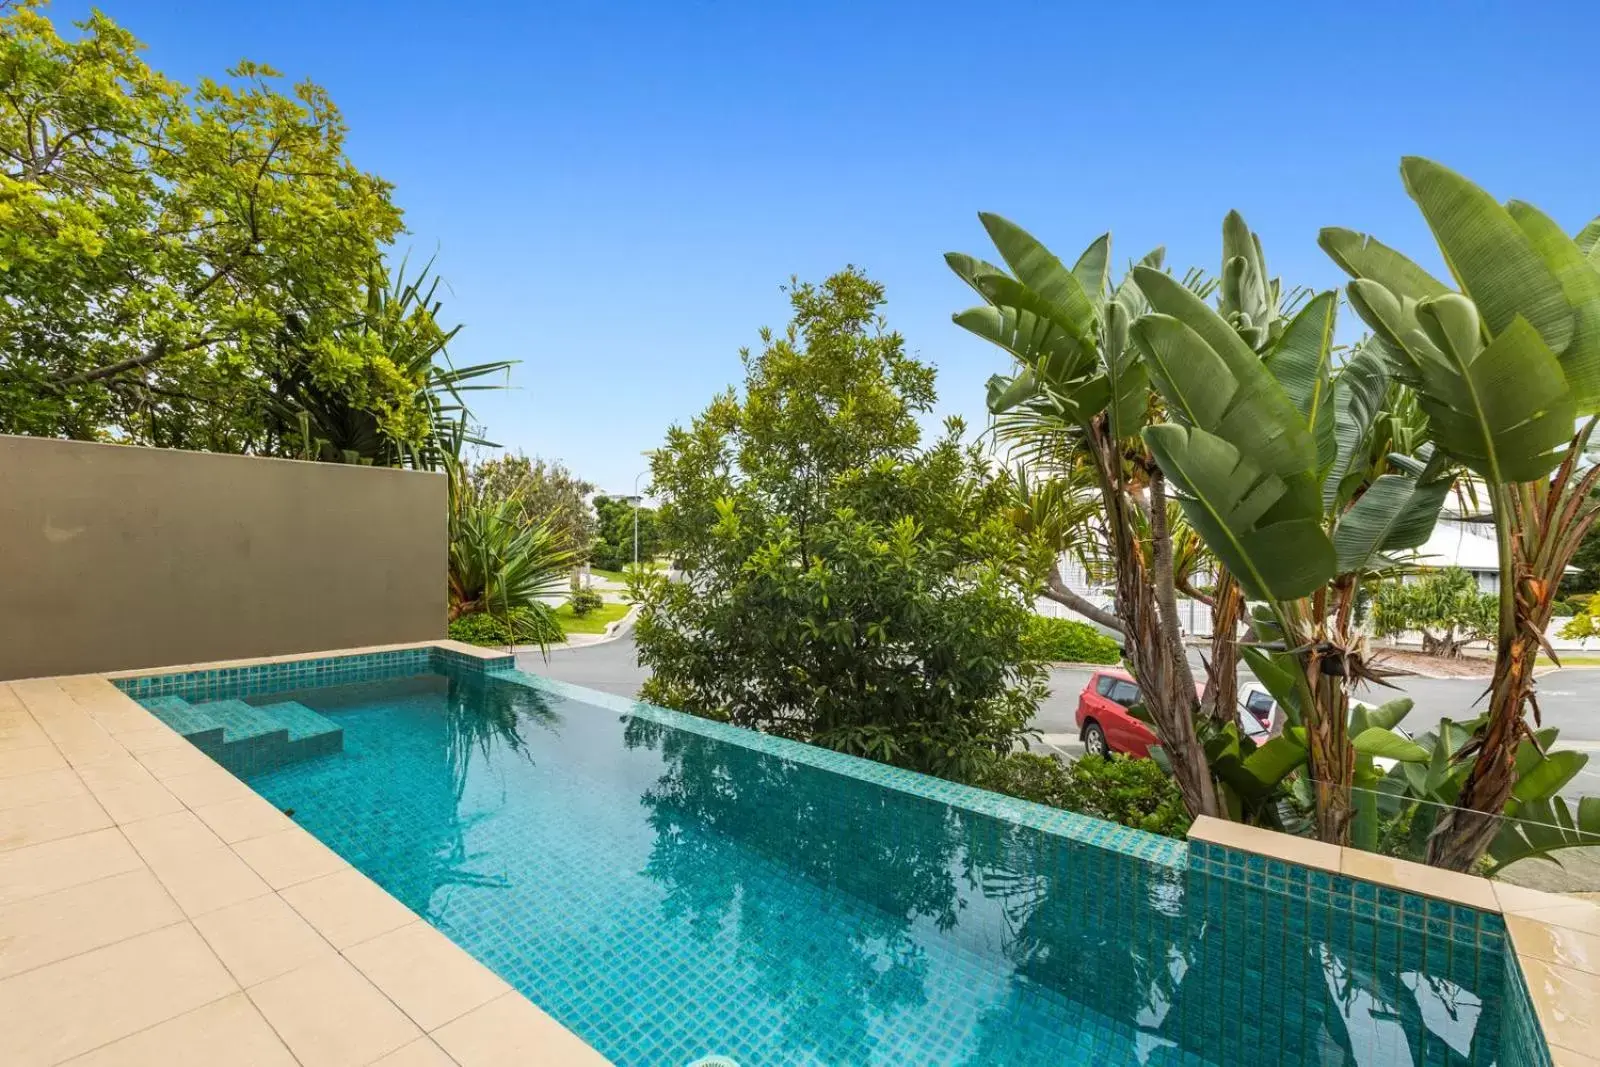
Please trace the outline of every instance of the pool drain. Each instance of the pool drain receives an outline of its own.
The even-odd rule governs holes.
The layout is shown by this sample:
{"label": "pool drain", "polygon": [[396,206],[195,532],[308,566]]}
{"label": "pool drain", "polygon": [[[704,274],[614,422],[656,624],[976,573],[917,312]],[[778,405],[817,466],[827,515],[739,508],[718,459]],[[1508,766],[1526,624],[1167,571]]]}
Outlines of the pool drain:
{"label": "pool drain", "polygon": [[688,1067],[740,1067],[736,1061],[729,1057],[713,1055],[692,1062]]}

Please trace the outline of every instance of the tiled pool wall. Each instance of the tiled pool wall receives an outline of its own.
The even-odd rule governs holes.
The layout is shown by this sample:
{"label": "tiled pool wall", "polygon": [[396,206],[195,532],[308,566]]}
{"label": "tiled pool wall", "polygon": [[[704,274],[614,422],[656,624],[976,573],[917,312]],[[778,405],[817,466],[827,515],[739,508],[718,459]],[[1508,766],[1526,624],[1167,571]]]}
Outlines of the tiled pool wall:
{"label": "tiled pool wall", "polygon": [[[1202,1023],[1201,1047],[1222,1051],[1220,1062],[1240,1062],[1253,1047],[1315,1048],[1315,1030],[1330,1025],[1327,1002],[1281,1000],[1269,1012],[1249,1011],[1249,1003],[1273,1003],[1273,990],[1306,987],[1326,975],[1343,975],[1349,988],[1342,999],[1349,1016],[1336,1024],[1355,1028],[1369,1003],[1383,1008],[1377,1015],[1400,1024],[1407,1045],[1420,1054],[1419,1063],[1496,1062],[1500,1067],[1548,1065],[1550,1060],[1500,915],[1205,840],[1190,840],[1186,909],[1207,924],[1202,951],[1244,971],[1244,1002],[1234,1011],[1219,1013]],[[1407,987],[1408,977],[1425,973],[1432,979],[1485,995],[1470,1061],[1452,1056],[1446,1044],[1428,1030],[1418,1005],[1420,990]],[[1328,949],[1327,959],[1306,959],[1285,952],[1273,935],[1280,932]],[[1395,1041],[1399,1034],[1374,1026],[1372,1042]]]}
{"label": "tiled pool wall", "polygon": [[[1503,918],[1490,912],[1207,841],[1179,841],[844,754],[517,671],[512,657],[433,646],[118,677],[114,684],[137,700],[170,695],[199,700],[239,698],[286,690],[397,678],[422,673],[492,673],[496,678],[941,803],[1107,853],[1078,857],[1113,882],[1118,877],[1117,856],[1149,863],[1151,874],[1184,895],[1188,920],[1209,926],[1200,951],[1246,963],[1245,990],[1256,989],[1260,998],[1185,1024],[1201,1026],[1203,1047],[1243,1061],[1248,1050],[1264,1045],[1294,1049],[1321,1020],[1300,1015],[1300,1005],[1274,1003],[1274,990],[1283,988],[1285,968],[1316,963],[1288,958],[1270,938],[1234,945],[1263,926],[1346,947],[1354,958],[1375,961],[1370,977],[1381,999],[1400,1001],[1402,974],[1423,971],[1483,988],[1482,979],[1493,972],[1500,1003],[1484,1005],[1484,1018],[1501,1067],[1548,1067],[1552,1062],[1520,966],[1508,948]],[[1447,1062],[1449,1052],[1424,1043],[1425,1062]],[[1265,924],[1242,921],[1264,910],[1271,916]]]}
{"label": "tiled pool wall", "polygon": [[235,699],[297,689],[375,681],[446,670],[477,672],[510,669],[515,657],[505,654],[487,656],[469,654],[447,647],[432,645],[373,652],[269,661],[233,666],[145,673],[122,672],[111,677],[114,685],[137,701],[171,695],[192,701]]}

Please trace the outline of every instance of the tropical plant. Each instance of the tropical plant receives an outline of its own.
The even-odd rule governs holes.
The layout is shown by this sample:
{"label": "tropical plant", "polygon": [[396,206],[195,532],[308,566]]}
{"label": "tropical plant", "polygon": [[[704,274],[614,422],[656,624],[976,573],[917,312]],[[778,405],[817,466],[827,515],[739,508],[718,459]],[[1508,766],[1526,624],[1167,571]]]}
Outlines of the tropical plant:
{"label": "tropical plant", "polygon": [[1028,651],[1028,628],[1042,555],[1023,550],[1002,511],[1006,499],[978,450],[962,445],[959,421],[930,446],[921,445],[917,420],[934,402],[933,370],[904,353],[903,340],[882,327],[883,288],[850,268],[817,285],[796,285],[789,291],[795,320],[784,334],[764,332],[761,352],[746,352],[744,390],[720,395],[687,427],[674,426],[651,459],[652,492],[660,501],[661,549],[675,561],[681,581],[653,572],[634,573],[639,659],[653,672],[641,695],[669,707],[964,781],[974,780],[1015,747],[1043,693],[1044,668]]}
{"label": "tropical plant", "polygon": [[549,522],[533,524],[524,521],[518,498],[491,499],[467,477],[459,454],[464,432],[459,426],[444,457],[448,486],[448,621],[485,612],[514,625],[511,613],[520,609],[531,617],[527,628],[542,649],[548,645],[548,634],[559,630],[547,601],[559,595],[566,586],[574,555]]}
{"label": "tropical plant", "polygon": [[[1389,751],[1396,763],[1383,775],[1357,782],[1358,825],[1370,828],[1356,843],[1362,847],[1417,860],[1426,859],[1439,821],[1452,811],[1476,761],[1472,754],[1486,725],[1484,716],[1462,723],[1443,718],[1439,727]],[[1552,854],[1564,848],[1600,846],[1600,798],[1581,797],[1575,813],[1560,793],[1585,768],[1590,756],[1580,751],[1554,749],[1559,730],[1551,727],[1533,730],[1520,741],[1515,755],[1517,780],[1476,869],[1491,877],[1512,863],[1531,858],[1554,858]]]}
{"label": "tropical plant", "polygon": [[1390,636],[1411,631],[1421,632],[1422,651],[1426,654],[1448,657],[1459,656],[1464,645],[1494,637],[1497,622],[1498,596],[1480,592],[1473,576],[1460,567],[1425,570],[1412,580],[1397,579],[1381,583],[1372,604],[1372,623],[1375,636]]}
{"label": "tropical plant", "polygon": [[[1108,276],[1109,234],[1094,241],[1069,270],[1037,240],[1006,219],[986,213],[979,216],[1010,272],[963,253],[946,255],[947,264],[987,302],[954,315],[955,323],[1011,353],[1020,365],[1017,374],[990,379],[988,401],[1000,439],[1013,445],[1013,455],[1045,478],[1068,479],[1072,489],[1056,489],[1050,501],[1042,483],[1030,495],[1037,503],[1024,513],[1033,528],[1049,531],[1040,541],[1059,551],[1078,521],[1066,512],[1097,496],[1104,546],[1117,582],[1116,611],[1110,614],[1074,595],[1053,571],[1045,594],[1122,635],[1126,661],[1139,680],[1146,707],[1190,813],[1218,815],[1221,810],[1195,727],[1196,694],[1178,625],[1165,476],[1140,445],[1138,435],[1151,413],[1149,376],[1129,339],[1131,324],[1147,307],[1139,286],[1128,277],[1113,289]],[[1164,254],[1157,249],[1142,260],[1156,274]],[[1148,538],[1140,540],[1139,524],[1148,526]]]}
{"label": "tropical plant", "polygon": [[1459,870],[1470,869],[1494,839],[1519,777],[1518,752],[1533,732],[1523,715],[1533,701],[1533,670],[1563,571],[1596,518],[1593,491],[1600,467],[1579,468],[1594,422],[1590,418],[1574,436],[1573,425],[1600,405],[1600,219],[1572,239],[1535,207],[1515,199],[1504,206],[1462,176],[1428,160],[1409,157],[1400,164],[1404,184],[1430,228],[1459,291],[1453,290],[1404,256],[1370,237],[1339,228],[1322,230],[1320,245],[1353,279],[1347,290],[1351,305],[1367,323],[1391,372],[1414,390],[1439,453],[1469,469],[1480,481],[1492,513],[1500,564],[1496,658],[1487,711],[1463,753],[1471,762],[1452,809],[1440,818],[1429,839],[1428,862]]}
{"label": "tropical plant", "polygon": [[[1264,684],[1268,673],[1295,681],[1278,699],[1292,726],[1303,727],[1310,774],[1316,785],[1317,836],[1341,844],[1347,837],[1355,756],[1348,734],[1350,682],[1375,677],[1352,619],[1358,590],[1363,579],[1395,568],[1394,554],[1419,546],[1430,533],[1453,476],[1446,464],[1403,456],[1386,474],[1363,469],[1376,414],[1388,391],[1388,379],[1377,353],[1360,348],[1335,372],[1332,341],[1337,297],[1332,291],[1313,296],[1260,354],[1247,341],[1248,334],[1166,273],[1136,266],[1133,277],[1154,310],[1134,323],[1130,332],[1172,421],[1144,428],[1143,440],[1174,487],[1189,521],[1250,601],[1256,602],[1254,625],[1259,645],[1242,650]],[[1248,272],[1261,272],[1259,243],[1251,239]],[[1278,758],[1288,764],[1295,734],[1285,733]],[[1249,233],[1232,215],[1225,231]]]}

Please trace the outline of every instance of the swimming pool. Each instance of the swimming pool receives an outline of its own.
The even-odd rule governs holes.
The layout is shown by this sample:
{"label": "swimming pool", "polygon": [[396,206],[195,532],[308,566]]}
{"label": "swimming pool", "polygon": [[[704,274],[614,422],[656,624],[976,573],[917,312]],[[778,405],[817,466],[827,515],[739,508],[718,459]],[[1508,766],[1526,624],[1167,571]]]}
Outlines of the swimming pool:
{"label": "swimming pool", "polygon": [[1365,1065],[1539,1063],[1502,1024],[1504,999],[1515,996],[1497,918],[1455,908],[1402,923],[1419,900],[1289,875],[1174,842],[511,671],[469,672],[437,658],[386,678],[289,690],[266,681],[203,690],[190,700],[237,696],[256,706],[300,704],[342,729],[342,752],[242,773],[257,791],[619,1065],[676,1065],[719,1054],[743,1064],[1361,1064]]}

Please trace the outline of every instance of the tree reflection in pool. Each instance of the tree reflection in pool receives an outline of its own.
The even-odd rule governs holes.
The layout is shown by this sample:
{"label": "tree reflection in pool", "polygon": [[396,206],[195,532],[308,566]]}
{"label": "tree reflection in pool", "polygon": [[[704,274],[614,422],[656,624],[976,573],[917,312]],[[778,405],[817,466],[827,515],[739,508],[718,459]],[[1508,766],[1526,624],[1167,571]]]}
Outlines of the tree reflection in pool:
{"label": "tree reflection in pool", "polygon": [[1066,838],[678,728],[672,715],[632,716],[545,690],[539,680],[515,673],[403,680],[289,693],[345,727],[344,753],[253,778],[252,786],[618,1064],[683,1064],[717,1053],[745,1064],[1320,1064],[1501,1063],[1498,1021],[1502,960],[1498,952],[1410,941],[1395,928]]}

